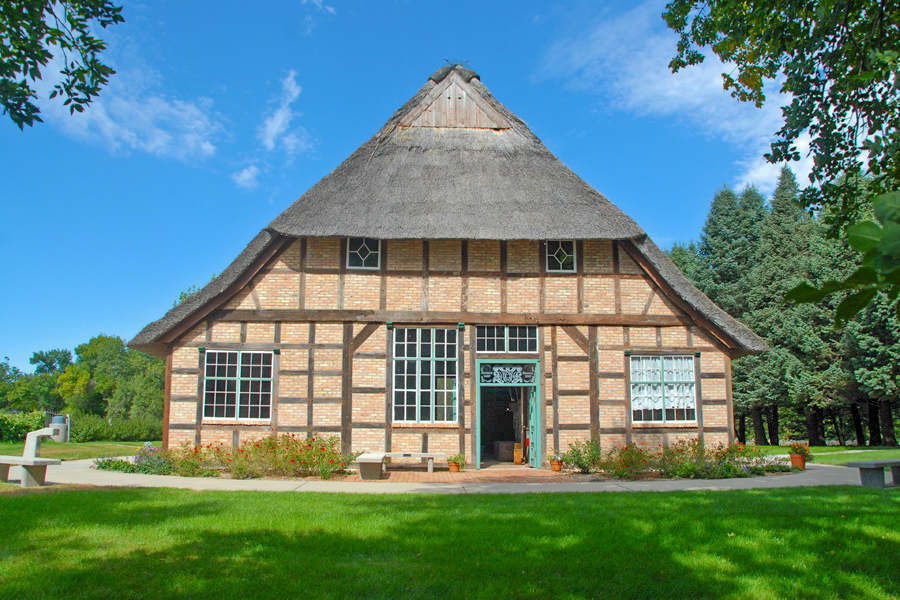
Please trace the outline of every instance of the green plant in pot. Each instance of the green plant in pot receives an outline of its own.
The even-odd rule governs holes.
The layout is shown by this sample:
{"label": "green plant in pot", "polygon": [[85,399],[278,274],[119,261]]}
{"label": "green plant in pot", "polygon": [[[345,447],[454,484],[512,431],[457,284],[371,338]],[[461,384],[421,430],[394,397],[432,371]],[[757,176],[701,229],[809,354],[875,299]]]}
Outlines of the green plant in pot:
{"label": "green plant in pot", "polygon": [[464,454],[460,453],[448,457],[448,463],[450,472],[459,472],[466,464],[466,459]]}
{"label": "green plant in pot", "polygon": [[552,471],[561,471],[565,453],[558,451],[548,452],[548,460],[550,463]]}

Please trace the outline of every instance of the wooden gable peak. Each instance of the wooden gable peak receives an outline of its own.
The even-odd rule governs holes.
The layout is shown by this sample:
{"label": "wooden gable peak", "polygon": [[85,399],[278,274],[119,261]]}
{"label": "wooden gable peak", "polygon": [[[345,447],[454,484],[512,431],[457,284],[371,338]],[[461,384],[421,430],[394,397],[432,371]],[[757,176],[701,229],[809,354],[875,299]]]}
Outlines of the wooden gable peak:
{"label": "wooden gable peak", "polygon": [[507,119],[491,105],[489,101],[477,91],[459,71],[452,69],[445,75],[421,101],[419,105],[409,112],[400,123],[401,127],[458,128],[489,129],[507,129],[511,127]]}

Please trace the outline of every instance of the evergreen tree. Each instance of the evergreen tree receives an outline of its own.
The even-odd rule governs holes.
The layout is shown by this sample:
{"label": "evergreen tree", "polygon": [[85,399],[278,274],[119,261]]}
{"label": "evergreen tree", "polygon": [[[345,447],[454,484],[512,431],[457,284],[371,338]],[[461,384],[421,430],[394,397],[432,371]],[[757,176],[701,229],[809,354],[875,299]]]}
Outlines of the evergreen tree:
{"label": "evergreen tree", "polygon": [[895,302],[890,302],[884,294],[879,294],[873,302],[860,314],[858,319],[849,323],[844,332],[847,354],[847,363],[852,372],[855,386],[868,401],[869,412],[870,440],[871,445],[898,445],[893,423],[893,405],[900,397],[900,322],[891,316],[896,313]]}

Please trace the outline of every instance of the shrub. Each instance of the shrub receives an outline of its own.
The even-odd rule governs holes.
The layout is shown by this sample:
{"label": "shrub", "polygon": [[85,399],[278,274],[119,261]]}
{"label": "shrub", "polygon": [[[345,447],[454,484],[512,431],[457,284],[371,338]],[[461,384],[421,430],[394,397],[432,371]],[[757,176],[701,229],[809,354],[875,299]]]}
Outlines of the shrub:
{"label": "shrub", "polygon": [[580,473],[588,473],[601,469],[601,450],[599,441],[595,440],[587,440],[585,441],[577,441],[570,444],[569,449],[566,453],[562,455],[562,461],[568,467],[575,467]]}
{"label": "shrub", "polygon": [[80,443],[94,441],[107,440],[111,439],[112,433],[112,429],[109,423],[105,418],[92,414],[72,415],[70,434],[70,441]]}
{"label": "shrub", "polygon": [[107,470],[131,473],[137,472],[135,465],[131,462],[117,456],[105,456],[94,459],[94,467],[100,470]]}
{"label": "shrub", "polygon": [[18,413],[0,412],[0,441],[20,441],[26,438],[27,433],[44,427],[44,413],[40,411],[25,413]]}
{"label": "shrub", "polygon": [[133,463],[137,473],[160,475],[166,475],[172,472],[172,462],[168,454],[163,449],[154,447],[152,444],[144,444],[137,452],[134,456]]}
{"label": "shrub", "polygon": [[111,425],[111,438],[116,441],[139,441],[158,440],[162,438],[162,420],[145,416],[119,421],[113,421]]}
{"label": "shrub", "polygon": [[600,469],[606,473],[616,478],[627,479],[636,479],[646,474],[653,465],[652,457],[649,452],[633,444],[629,444],[623,448],[612,449],[600,463]]}
{"label": "shrub", "polygon": [[116,456],[104,456],[94,460],[94,465],[97,469],[118,471],[122,472],[158,475],[166,475],[171,473],[173,469],[172,461],[167,452],[150,444],[146,444],[137,451],[132,461]]}

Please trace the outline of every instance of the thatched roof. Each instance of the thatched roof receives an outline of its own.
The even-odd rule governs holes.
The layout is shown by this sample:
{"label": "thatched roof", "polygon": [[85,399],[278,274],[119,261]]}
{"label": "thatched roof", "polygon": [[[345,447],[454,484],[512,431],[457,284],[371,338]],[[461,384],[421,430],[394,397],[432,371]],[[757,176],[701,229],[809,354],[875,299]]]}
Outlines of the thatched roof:
{"label": "thatched roof", "polygon": [[[163,357],[166,351],[164,339],[178,328],[201,317],[239,291],[254,264],[294,237],[345,236],[387,239],[490,239],[494,240],[599,239],[630,240],[674,294],[698,312],[699,316],[735,342],[737,355],[768,350],[765,342],[714,304],[691,284],[633,220],[561,163],[515,114],[493,98],[476,73],[458,66],[447,66],[435,72],[424,86],[373,137],[269,224],[218,278],[139,333],[128,345]],[[479,127],[416,126],[424,109],[451,81],[475,98],[484,117]]]}
{"label": "thatched roof", "polygon": [[[436,72],[411,100],[401,107],[374,136],[270,223],[270,229],[289,236],[361,236],[385,239],[490,239],[494,240],[587,239],[626,239],[644,234],[642,228],[556,158],[518,117],[493,97],[474,72],[456,67],[445,67]],[[405,126],[401,123],[429,97],[429,93],[449,76],[461,81],[507,121],[497,128],[461,128]]]}

